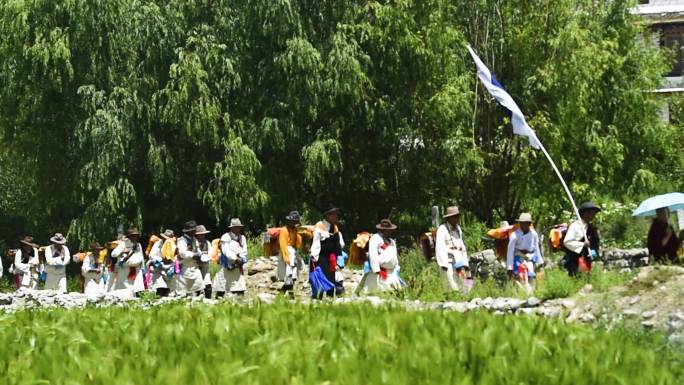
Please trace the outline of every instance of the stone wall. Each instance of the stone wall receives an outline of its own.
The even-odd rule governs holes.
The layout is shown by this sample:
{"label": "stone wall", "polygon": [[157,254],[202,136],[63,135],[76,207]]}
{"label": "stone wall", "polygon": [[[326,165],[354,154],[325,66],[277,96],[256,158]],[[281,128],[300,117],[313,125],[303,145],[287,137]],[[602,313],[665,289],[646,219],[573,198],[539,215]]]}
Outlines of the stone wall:
{"label": "stone wall", "polygon": [[632,269],[649,265],[649,256],[648,249],[644,248],[638,249],[617,249],[611,248],[603,250],[602,257],[605,267],[609,269],[617,269],[621,270]]}

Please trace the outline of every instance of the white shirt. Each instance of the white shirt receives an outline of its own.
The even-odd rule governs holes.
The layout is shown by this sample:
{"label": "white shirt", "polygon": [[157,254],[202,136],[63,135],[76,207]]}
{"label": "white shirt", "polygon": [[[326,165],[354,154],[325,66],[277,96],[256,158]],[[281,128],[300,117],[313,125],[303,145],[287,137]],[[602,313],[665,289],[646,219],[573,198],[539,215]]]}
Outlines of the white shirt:
{"label": "white shirt", "polygon": [[516,251],[520,251],[525,250],[533,254],[537,254],[541,260],[537,263],[543,263],[542,260],[541,248],[539,246],[539,238],[538,234],[534,229],[530,229],[526,234],[520,229],[518,229],[510,234],[507,252],[507,270],[513,270],[514,266],[514,258],[516,254]]}
{"label": "white shirt", "polygon": [[[102,275],[103,267],[102,265],[97,265],[98,260],[98,256],[94,255],[95,254],[88,252],[83,261],[81,269],[82,275],[85,279],[95,279],[99,281],[99,279]],[[94,268],[97,271],[93,271]]]}
{"label": "white shirt", "polygon": [[[62,266],[66,266],[71,260],[69,249],[64,245],[62,246],[61,255],[53,257],[55,253],[55,245],[51,245],[45,249],[45,257],[47,265],[53,267],[61,265]],[[60,270],[64,272],[64,268]]]}
{"label": "white shirt", "polygon": [[[197,250],[198,250],[197,244],[195,239],[188,236],[185,233],[182,237],[178,238],[177,242],[177,246],[178,254],[185,268],[196,266],[196,261],[194,258],[199,255]],[[191,245],[192,250],[188,250],[188,245]]]}
{"label": "white shirt", "polygon": [[435,249],[436,259],[439,266],[448,268],[453,263],[449,260],[454,256],[450,258],[449,253],[459,252],[462,253],[463,257],[467,257],[467,253],[465,245],[463,241],[463,233],[460,226],[452,227],[450,224],[446,223],[439,226],[436,234],[435,245]]}
{"label": "white shirt", "polygon": [[582,220],[571,222],[564,239],[564,244],[567,249],[575,253],[580,254],[584,247],[584,243],[587,226],[587,224]]}
{"label": "white shirt", "polygon": [[[313,239],[312,244],[310,250],[311,255],[314,261],[318,261],[321,249],[321,242],[327,239],[333,235],[331,232],[333,228],[331,224],[325,219],[318,223],[315,227],[313,235]],[[341,231],[338,229],[340,245],[341,249],[343,249],[345,245]]]}
{"label": "white shirt", "polygon": [[382,267],[392,273],[399,267],[396,243],[394,239],[389,239],[387,245],[383,249],[386,239],[380,234],[377,233],[372,235],[369,241],[369,260],[370,268],[373,273],[379,273]]}
{"label": "white shirt", "polygon": [[220,242],[221,248],[221,252],[232,262],[236,262],[241,259],[246,261],[248,253],[246,238],[243,234],[236,234],[230,231],[222,235]]}
{"label": "white shirt", "polygon": [[[133,246],[129,258],[124,262],[124,266],[131,267],[140,267],[144,262],[144,256],[142,248],[139,242]],[[118,243],[117,247],[113,250],[111,254],[113,258],[120,258],[126,247],[126,243],[131,242],[124,239]]]}
{"label": "white shirt", "polygon": [[[37,248],[33,248],[32,255],[30,255],[26,263],[22,262],[24,250],[20,249],[16,251],[14,262],[14,269],[15,273],[20,274],[27,274],[31,272],[31,268],[39,265],[38,250]],[[0,266],[0,277],[2,277],[2,266]]]}

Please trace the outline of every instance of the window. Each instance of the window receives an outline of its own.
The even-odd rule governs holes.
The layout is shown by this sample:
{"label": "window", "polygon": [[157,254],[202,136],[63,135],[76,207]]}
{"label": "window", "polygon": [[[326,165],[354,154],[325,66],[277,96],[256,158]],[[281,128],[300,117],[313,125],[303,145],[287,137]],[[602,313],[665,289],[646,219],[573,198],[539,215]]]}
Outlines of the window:
{"label": "window", "polygon": [[656,26],[656,30],[660,32],[660,46],[665,47],[671,50],[674,56],[673,61],[673,66],[671,72],[666,75],[669,76],[681,76],[684,69],[684,23],[680,24],[664,24]]}

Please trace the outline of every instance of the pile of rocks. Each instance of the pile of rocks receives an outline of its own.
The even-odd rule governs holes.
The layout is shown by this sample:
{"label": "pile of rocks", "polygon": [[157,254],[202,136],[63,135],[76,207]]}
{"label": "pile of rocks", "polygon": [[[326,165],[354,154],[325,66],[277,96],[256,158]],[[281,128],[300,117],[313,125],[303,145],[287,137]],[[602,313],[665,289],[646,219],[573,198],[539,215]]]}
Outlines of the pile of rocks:
{"label": "pile of rocks", "polygon": [[503,280],[507,278],[506,268],[504,264],[498,260],[494,250],[488,249],[483,251],[474,253],[469,256],[470,268],[474,275],[481,280],[485,280],[491,278],[498,280]]}
{"label": "pile of rocks", "polygon": [[611,269],[618,269],[624,272],[628,272],[635,268],[646,266],[649,264],[649,256],[648,249],[643,248],[641,249],[607,249],[603,251],[604,267]]}

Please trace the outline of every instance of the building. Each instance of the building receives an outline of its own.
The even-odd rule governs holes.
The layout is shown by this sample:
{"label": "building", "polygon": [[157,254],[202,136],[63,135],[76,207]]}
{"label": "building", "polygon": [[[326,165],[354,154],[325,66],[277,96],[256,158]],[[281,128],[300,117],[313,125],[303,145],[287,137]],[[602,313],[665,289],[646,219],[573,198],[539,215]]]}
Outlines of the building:
{"label": "building", "polygon": [[[684,0],[641,0],[634,12],[641,16],[650,27],[655,34],[655,43],[660,47],[666,47],[674,51],[675,55],[671,69],[667,74],[664,74],[663,83],[656,93],[667,95],[680,95],[684,97]],[[669,122],[669,110],[667,106],[663,112],[663,119]]]}

